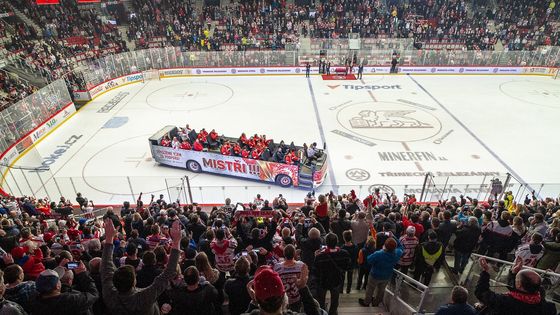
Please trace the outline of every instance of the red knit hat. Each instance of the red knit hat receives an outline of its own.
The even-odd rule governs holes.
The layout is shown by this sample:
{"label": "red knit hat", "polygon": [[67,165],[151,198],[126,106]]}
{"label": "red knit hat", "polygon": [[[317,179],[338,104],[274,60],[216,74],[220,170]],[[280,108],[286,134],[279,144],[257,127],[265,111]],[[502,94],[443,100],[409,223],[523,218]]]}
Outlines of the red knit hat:
{"label": "red knit hat", "polygon": [[277,272],[273,271],[269,266],[261,266],[256,272],[254,280],[254,287],[256,299],[260,301],[264,301],[272,297],[276,297],[283,296],[285,292],[283,284],[281,279]]}

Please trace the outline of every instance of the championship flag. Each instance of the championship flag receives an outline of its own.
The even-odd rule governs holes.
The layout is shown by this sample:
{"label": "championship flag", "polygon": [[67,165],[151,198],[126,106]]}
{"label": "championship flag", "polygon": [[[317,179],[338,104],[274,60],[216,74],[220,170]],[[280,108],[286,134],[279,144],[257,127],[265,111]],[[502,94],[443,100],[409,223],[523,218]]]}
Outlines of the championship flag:
{"label": "championship flag", "polygon": [[36,0],[37,5],[53,5],[60,4],[60,0]]}

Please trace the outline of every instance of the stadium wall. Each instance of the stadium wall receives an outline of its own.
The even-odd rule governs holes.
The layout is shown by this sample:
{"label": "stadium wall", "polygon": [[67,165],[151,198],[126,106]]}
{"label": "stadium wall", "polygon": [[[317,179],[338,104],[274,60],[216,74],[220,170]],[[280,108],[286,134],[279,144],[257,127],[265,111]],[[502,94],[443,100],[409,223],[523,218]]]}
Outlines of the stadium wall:
{"label": "stadium wall", "polygon": [[14,143],[6,150],[0,154],[1,177],[0,180],[0,194],[5,196],[10,195],[2,188],[10,168],[24,155],[38,143],[40,142],[77,112],[73,102],[69,102],[40,125],[30,131],[24,136]]}

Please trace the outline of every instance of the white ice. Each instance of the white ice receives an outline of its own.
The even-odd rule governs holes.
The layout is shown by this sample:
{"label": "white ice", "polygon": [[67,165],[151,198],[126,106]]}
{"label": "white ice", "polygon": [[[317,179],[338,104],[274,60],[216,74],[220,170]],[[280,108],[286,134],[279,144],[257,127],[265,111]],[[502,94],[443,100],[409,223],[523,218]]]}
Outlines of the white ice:
{"label": "white ice", "polygon": [[[424,180],[424,172],[432,172],[438,188],[453,188],[442,194],[430,194],[429,199],[438,199],[461,193],[480,198],[488,196],[485,189],[477,190],[494,176],[504,180],[508,171],[516,176],[512,183],[527,182],[544,196],[557,196],[560,191],[560,170],[555,166],[559,149],[560,81],[546,77],[520,76],[387,76],[366,76],[363,81],[324,81],[316,76],[308,80],[303,77],[230,77],[178,78],[134,84],[110,91],[91,102],[17,162],[17,166],[37,167],[71,136],[81,137],[52,164],[49,171],[39,173],[14,169],[8,177],[9,190],[16,194],[73,198],[78,191],[98,204],[118,204],[125,200],[134,201],[138,194],[162,194],[168,199],[184,202],[188,193],[183,190],[182,177],[188,175],[194,202],[219,205],[227,197],[240,202],[250,202],[258,192],[269,200],[281,193],[291,202],[301,202],[307,191],[295,188],[284,189],[271,184],[208,174],[192,174],[185,170],[160,166],[151,159],[147,138],[164,126],[189,124],[196,129],[215,129],[221,134],[238,137],[241,132],[264,134],[277,141],[326,144],[331,168],[325,182],[317,192],[335,191],[341,193],[354,189],[363,197],[371,186],[387,185],[398,193],[419,193]],[[97,111],[120,93],[129,93],[111,111],[102,114]],[[528,189],[515,185],[509,188],[520,197]],[[108,121],[123,125],[117,128],[102,128]],[[399,157],[416,161],[387,161],[388,156]],[[369,127],[357,124],[366,120],[373,121]],[[366,90],[363,86],[374,86],[375,90]]]}

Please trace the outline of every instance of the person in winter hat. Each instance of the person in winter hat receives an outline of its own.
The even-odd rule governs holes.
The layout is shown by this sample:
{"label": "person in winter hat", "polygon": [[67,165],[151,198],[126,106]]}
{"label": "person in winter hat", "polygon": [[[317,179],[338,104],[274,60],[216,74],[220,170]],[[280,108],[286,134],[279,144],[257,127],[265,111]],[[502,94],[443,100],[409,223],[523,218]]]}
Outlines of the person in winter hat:
{"label": "person in winter hat", "polygon": [[321,311],[317,303],[313,298],[307,285],[308,273],[307,269],[303,270],[300,277],[296,283],[301,297],[301,301],[304,309],[304,313],[299,313],[287,310],[288,300],[281,278],[270,266],[262,266],[256,271],[254,279],[248,283],[247,288],[252,301],[249,307],[249,312],[245,315],[270,315],[274,314],[291,315],[300,314],[315,315],[319,315]]}

